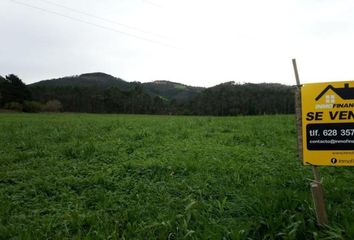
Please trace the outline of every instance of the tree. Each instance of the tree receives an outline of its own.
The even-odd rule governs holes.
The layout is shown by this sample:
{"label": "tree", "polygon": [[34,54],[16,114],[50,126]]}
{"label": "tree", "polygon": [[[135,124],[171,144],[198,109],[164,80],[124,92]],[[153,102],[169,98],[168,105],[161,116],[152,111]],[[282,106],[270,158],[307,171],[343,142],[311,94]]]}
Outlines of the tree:
{"label": "tree", "polygon": [[0,93],[1,97],[0,104],[3,105],[6,103],[13,102],[24,103],[25,100],[31,100],[31,94],[27,87],[22,81],[20,78],[13,74],[9,74],[11,75],[8,75],[4,78],[0,77]]}
{"label": "tree", "polygon": [[164,112],[164,103],[162,98],[158,96],[157,96],[153,98],[153,107],[152,112],[155,114],[163,114]]}

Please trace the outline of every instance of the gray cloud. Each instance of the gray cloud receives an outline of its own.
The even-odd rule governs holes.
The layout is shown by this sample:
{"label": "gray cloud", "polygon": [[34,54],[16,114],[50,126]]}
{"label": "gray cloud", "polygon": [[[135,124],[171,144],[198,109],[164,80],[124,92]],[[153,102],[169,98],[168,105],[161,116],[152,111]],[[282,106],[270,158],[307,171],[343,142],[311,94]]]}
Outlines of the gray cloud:
{"label": "gray cloud", "polygon": [[[292,84],[293,80],[290,61],[292,57],[299,57],[299,63],[310,64],[312,68],[304,68],[302,75],[304,80],[335,79],[344,75],[349,77],[354,76],[353,68],[344,69],[335,59],[350,62],[354,51],[351,42],[354,40],[352,14],[348,9],[353,4],[343,0],[337,2],[329,1],[289,1],[271,0],[266,2],[259,0],[250,2],[246,1],[223,0],[219,2],[202,0],[154,1],[155,6],[147,1],[135,0],[105,0],[44,0],[14,0],[38,7],[37,9],[15,3],[11,0],[0,1],[0,30],[2,34],[0,53],[0,74],[16,73],[27,83],[44,79],[87,72],[102,71],[130,81],[149,81],[157,79],[166,79],[194,85],[209,86],[225,81],[252,82],[261,82],[268,81]],[[178,47],[177,50],[158,43],[164,42]],[[164,38],[146,32],[153,32],[168,37]],[[320,55],[326,49],[327,59]],[[49,4],[45,1],[54,1],[57,5]],[[333,69],[337,69],[341,73],[336,75]],[[69,7],[63,9],[57,4]],[[129,25],[137,29],[122,26]],[[78,10],[71,12],[69,8]],[[79,14],[79,10],[87,14]],[[332,72],[328,71],[330,65]]]}

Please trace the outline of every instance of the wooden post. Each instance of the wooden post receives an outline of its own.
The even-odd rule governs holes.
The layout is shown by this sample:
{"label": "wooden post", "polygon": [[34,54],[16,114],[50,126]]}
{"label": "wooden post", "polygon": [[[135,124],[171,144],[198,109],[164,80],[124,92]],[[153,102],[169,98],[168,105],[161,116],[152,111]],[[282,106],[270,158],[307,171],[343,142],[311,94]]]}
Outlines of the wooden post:
{"label": "wooden post", "polygon": [[316,182],[311,182],[310,185],[315,208],[317,221],[318,225],[323,226],[328,225],[328,221],[325,207],[323,191],[322,186],[320,183]]}
{"label": "wooden post", "polygon": [[312,169],[314,176],[314,180],[317,182],[321,182],[321,179],[319,171],[317,168],[317,166],[313,165],[312,164]]}
{"label": "wooden post", "polygon": [[298,71],[296,61],[295,59],[292,60],[297,86],[295,93],[295,108],[297,119],[297,132],[298,137],[297,141],[298,149],[298,156],[301,162],[303,162],[303,158],[302,139],[303,141],[302,132],[302,115],[301,96],[301,86]]}
{"label": "wooden post", "polygon": [[[324,226],[328,224],[328,220],[326,211],[325,206],[323,189],[322,185],[319,171],[316,165],[312,165],[312,169],[314,176],[314,180],[310,184],[313,199],[316,213],[317,222],[319,226]],[[303,139],[302,132],[302,128],[301,95],[301,86],[297,66],[296,59],[292,59],[293,66],[297,85],[295,100],[296,108],[297,121],[298,135],[298,147],[299,157],[302,162],[303,160],[303,154],[302,143]]]}
{"label": "wooden post", "polygon": [[293,66],[296,80],[297,86],[300,87],[301,85],[300,86],[300,81],[297,67],[296,60],[297,59],[292,59]]}
{"label": "wooden post", "polygon": [[317,166],[313,165],[312,168],[315,180],[310,183],[312,195],[314,203],[316,214],[317,221],[318,225],[323,226],[328,225],[328,220],[325,206],[324,195],[323,187],[321,181],[320,174],[317,168]]}

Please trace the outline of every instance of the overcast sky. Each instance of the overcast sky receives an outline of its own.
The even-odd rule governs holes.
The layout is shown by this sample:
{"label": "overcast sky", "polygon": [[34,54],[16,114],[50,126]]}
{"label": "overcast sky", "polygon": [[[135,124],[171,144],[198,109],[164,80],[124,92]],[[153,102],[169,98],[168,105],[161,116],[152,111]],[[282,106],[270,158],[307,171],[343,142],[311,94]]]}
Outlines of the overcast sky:
{"label": "overcast sky", "polygon": [[128,81],[139,81],[168,80],[196,86],[212,86],[226,81],[247,82],[276,82],[290,85],[295,83],[291,61],[292,57],[297,59],[302,83],[311,82],[354,79],[354,1],[349,0],[177,0],[0,0],[0,75],[15,73],[27,84],[41,80],[90,72],[104,72]]}

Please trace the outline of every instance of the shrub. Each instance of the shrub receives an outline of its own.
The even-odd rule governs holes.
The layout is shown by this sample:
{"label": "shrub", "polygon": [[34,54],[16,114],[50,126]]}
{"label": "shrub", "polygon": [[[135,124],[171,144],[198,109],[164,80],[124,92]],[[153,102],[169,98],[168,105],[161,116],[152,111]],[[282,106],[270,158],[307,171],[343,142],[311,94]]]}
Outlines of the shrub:
{"label": "shrub", "polygon": [[60,101],[56,100],[52,100],[48,101],[43,107],[42,110],[48,112],[60,112],[62,109],[62,105]]}
{"label": "shrub", "polygon": [[10,103],[6,103],[4,106],[5,109],[17,111],[22,111],[23,109],[23,105],[17,102],[8,102]]}
{"label": "shrub", "polygon": [[24,101],[24,105],[23,110],[25,112],[31,112],[33,113],[40,112],[42,107],[42,104],[36,101]]}

